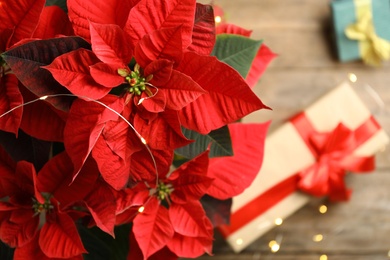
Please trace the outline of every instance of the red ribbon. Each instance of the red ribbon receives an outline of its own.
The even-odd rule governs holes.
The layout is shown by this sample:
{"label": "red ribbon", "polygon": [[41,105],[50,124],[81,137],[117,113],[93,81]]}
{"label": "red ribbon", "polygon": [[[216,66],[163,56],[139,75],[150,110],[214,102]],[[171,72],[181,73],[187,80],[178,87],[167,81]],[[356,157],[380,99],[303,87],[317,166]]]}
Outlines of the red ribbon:
{"label": "red ribbon", "polygon": [[365,172],[372,171],[375,167],[374,157],[358,157],[353,155],[353,151],[367,140],[381,128],[373,117],[371,117],[356,129],[352,131],[340,122],[333,131],[326,133],[318,133],[311,124],[303,112],[292,119],[291,122],[296,128],[310,149],[317,162],[298,173],[299,177],[298,188],[303,191],[317,197],[328,196],[330,200],[337,201],[348,200],[351,192],[346,186],[344,180],[347,171],[358,172]]}
{"label": "red ribbon", "polygon": [[298,131],[316,159],[316,163],[300,172],[293,175],[269,189],[255,198],[232,214],[230,220],[230,225],[225,225],[218,227],[225,238],[238,230],[268,210],[288,196],[299,189],[303,190],[317,196],[329,195],[331,200],[344,200],[349,198],[350,191],[346,187],[343,178],[347,171],[360,172],[374,170],[374,157],[358,157],[351,155],[354,150],[369,139],[381,128],[373,117],[371,117],[356,129],[351,130],[341,123],[331,132],[327,133],[318,133],[307,118],[303,112],[291,119],[291,122]]}

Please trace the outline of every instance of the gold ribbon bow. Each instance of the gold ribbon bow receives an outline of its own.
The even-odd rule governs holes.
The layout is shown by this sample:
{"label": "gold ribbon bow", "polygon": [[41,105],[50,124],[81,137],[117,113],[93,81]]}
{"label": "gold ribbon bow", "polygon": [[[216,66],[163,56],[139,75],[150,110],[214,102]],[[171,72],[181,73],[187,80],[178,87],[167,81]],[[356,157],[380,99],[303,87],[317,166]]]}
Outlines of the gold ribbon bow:
{"label": "gold ribbon bow", "polygon": [[381,38],[375,33],[375,29],[373,24],[372,15],[370,8],[365,8],[358,13],[357,22],[348,26],[345,30],[346,36],[350,39],[359,41],[359,46],[363,61],[367,64],[375,66],[380,66],[383,60],[390,60],[390,42],[386,40]]}

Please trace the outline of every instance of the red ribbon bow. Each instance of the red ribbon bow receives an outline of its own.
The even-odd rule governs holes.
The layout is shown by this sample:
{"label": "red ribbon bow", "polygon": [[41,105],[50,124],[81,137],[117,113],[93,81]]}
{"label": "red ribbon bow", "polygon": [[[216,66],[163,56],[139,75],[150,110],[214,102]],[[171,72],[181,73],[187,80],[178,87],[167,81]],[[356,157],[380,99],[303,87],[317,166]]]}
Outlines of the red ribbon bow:
{"label": "red ribbon bow", "polygon": [[317,162],[298,173],[299,174],[298,188],[305,192],[318,197],[324,196],[328,196],[331,201],[339,201],[348,200],[351,192],[345,185],[344,178],[348,171],[355,172],[365,172],[372,171],[375,167],[375,161],[373,156],[369,157],[357,157],[352,154],[355,149],[375,133],[379,130],[379,125],[372,117],[355,130],[351,130],[341,123],[331,132],[327,133],[318,133],[313,127],[303,113],[290,120],[297,129],[312,152]]}

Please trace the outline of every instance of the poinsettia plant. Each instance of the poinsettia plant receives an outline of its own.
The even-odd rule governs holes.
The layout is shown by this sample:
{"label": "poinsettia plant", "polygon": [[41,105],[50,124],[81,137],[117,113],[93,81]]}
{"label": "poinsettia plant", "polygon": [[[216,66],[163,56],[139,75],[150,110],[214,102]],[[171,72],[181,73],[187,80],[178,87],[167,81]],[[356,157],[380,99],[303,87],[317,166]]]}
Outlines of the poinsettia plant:
{"label": "poinsettia plant", "polygon": [[248,31],[232,25],[216,25],[212,5],[199,4],[194,0],[56,0],[0,0],[0,7],[0,92],[0,221],[1,259],[175,259],[179,257],[197,257],[205,253],[212,254],[213,228],[228,221],[231,199],[248,187],[261,167],[264,141],[268,124],[241,124],[236,121],[254,111],[267,108],[251,89],[273,56],[272,52],[259,41],[250,39]]}

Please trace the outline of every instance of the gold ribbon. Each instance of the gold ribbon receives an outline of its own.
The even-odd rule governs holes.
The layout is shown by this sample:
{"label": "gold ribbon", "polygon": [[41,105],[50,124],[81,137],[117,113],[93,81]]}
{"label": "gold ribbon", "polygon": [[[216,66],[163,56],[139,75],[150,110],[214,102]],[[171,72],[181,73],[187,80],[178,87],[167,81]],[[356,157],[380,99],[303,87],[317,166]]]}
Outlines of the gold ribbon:
{"label": "gold ribbon", "polygon": [[[346,36],[350,39],[359,41],[359,46],[363,61],[367,64],[375,66],[380,66],[383,60],[390,60],[390,42],[386,40],[381,38],[375,33],[375,29],[373,24],[371,6],[370,2],[367,4],[359,4],[355,5],[357,8],[357,22],[348,26],[345,30]],[[355,4],[357,1],[355,0]]]}

